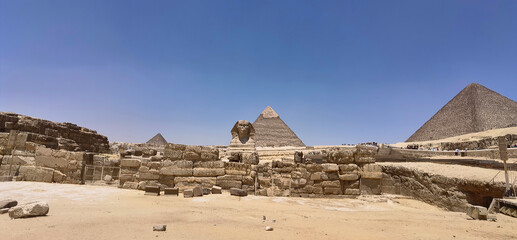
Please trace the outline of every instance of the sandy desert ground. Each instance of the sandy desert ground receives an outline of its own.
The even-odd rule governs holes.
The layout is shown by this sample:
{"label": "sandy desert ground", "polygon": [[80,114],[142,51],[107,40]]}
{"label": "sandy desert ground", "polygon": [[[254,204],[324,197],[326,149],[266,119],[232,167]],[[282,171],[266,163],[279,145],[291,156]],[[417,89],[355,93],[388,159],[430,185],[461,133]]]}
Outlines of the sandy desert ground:
{"label": "sandy desert ground", "polygon": [[[169,197],[163,196],[146,196],[140,191],[119,189],[112,187],[38,183],[32,182],[0,182],[0,198],[15,198],[21,203],[36,200],[48,201],[50,208],[49,216],[44,217],[10,220],[7,214],[0,215],[0,225],[1,239],[108,239],[112,240],[123,239],[328,239],[508,239],[517,238],[517,219],[499,214],[497,222],[471,220],[463,213],[445,211],[418,201],[398,196],[389,195],[377,196],[363,196],[356,199],[316,199],[264,197],[249,196],[241,198],[230,196],[226,193],[222,195],[210,195],[198,198]],[[167,224],[167,232],[152,232],[154,224]],[[275,231],[265,232],[265,226],[272,226]]]}

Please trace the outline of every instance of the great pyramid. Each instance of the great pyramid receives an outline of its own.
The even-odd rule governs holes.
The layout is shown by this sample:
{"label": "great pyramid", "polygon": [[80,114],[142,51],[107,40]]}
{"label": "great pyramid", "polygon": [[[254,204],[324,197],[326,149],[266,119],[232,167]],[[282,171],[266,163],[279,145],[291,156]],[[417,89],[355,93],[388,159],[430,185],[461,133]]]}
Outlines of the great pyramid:
{"label": "great pyramid", "polygon": [[491,129],[508,127],[517,124],[517,102],[501,95],[477,83],[471,83],[452,99],[406,141],[407,142],[424,141],[441,139],[459,135],[489,130]]}
{"label": "great pyramid", "polygon": [[161,134],[162,133],[158,133],[152,138],[148,141],[145,143],[148,144],[158,146],[164,145],[168,143],[167,142]]}
{"label": "great pyramid", "polygon": [[289,127],[285,123],[273,109],[269,105],[258,117],[253,124],[255,131],[255,141],[257,147],[281,147],[286,146],[305,147],[305,145]]}

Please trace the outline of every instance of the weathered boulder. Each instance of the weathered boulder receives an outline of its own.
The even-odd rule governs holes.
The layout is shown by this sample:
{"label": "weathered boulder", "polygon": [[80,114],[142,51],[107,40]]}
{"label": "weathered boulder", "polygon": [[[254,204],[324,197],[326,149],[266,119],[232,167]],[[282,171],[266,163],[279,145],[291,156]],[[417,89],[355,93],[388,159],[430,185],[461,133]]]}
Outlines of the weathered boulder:
{"label": "weathered boulder", "polygon": [[197,186],[193,188],[193,195],[194,197],[198,197],[203,196],[203,192],[201,187],[199,186]]}
{"label": "weathered boulder", "polygon": [[40,216],[43,216],[49,213],[49,207],[47,203],[42,201],[38,201],[40,202],[35,202],[29,203],[11,208],[9,211],[9,216],[14,219],[21,218]]}
{"label": "weathered boulder", "polygon": [[211,193],[214,194],[222,194],[222,188],[218,186],[213,186],[211,189]]}

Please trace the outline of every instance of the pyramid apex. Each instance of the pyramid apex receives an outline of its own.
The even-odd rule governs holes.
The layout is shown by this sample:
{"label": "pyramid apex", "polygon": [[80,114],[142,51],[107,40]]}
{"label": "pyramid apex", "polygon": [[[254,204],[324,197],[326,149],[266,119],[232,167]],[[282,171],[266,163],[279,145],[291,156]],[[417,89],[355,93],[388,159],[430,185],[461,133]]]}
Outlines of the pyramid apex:
{"label": "pyramid apex", "polygon": [[148,144],[155,145],[163,145],[167,143],[167,142],[163,136],[162,137],[161,133],[156,134],[153,138],[152,137],[149,141],[145,142]]}
{"label": "pyramid apex", "polygon": [[269,106],[260,114],[265,118],[276,118],[280,116],[272,109],[273,108]]}

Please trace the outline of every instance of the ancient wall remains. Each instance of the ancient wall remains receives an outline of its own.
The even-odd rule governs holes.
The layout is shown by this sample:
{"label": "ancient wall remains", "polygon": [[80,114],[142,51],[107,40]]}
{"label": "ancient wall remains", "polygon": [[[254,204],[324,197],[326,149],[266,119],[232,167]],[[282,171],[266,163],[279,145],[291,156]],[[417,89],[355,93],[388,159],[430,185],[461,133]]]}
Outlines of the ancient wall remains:
{"label": "ancient wall remains", "polygon": [[69,123],[59,123],[30,117],[13,113],[0,112],[0,132],[4,133],[9,132],[10,136],[9,140],[11,145],[22,142],[31,142],[37,144],[44,145],[49,148],[56,149],[62,149],[70,151],[82,151],[107,153],[109,148],[107,137],[99,134],[95,131]]}
{"label": "ancient wall remains", "polygon": [[309,151],[305,154],[298,153],[296,162],[275,161],[258,164],[257,154],[249,153],[243,153],[239,162],[220,161],[218,148],[175,144],[166,144],[163,158],[136,158],[132,155],[128,155],[120,160],[121,172],[120,183],[123,188],[142,189],[148,185],[155,185],[163,187],[176,187],[181,191],[199,186],[210,188],[217,185],[224,189],[239,188],[258,195],[269,196],[291,196],[308,197],[340,195],[380,194],[380,182],[382,178],[381,168],[375,164],[374,156],[376,151],[374,148],[362,147],[346,149],[334,149],[315,151]]}

